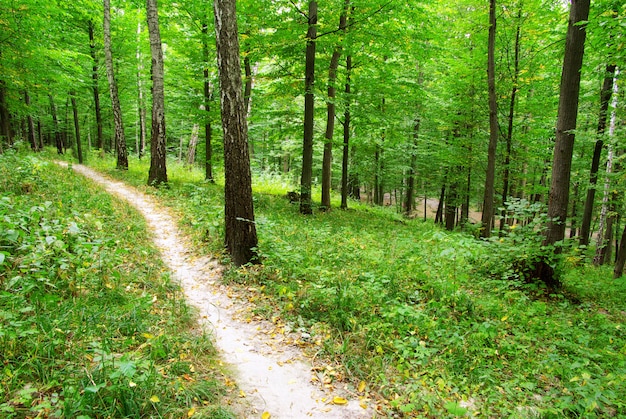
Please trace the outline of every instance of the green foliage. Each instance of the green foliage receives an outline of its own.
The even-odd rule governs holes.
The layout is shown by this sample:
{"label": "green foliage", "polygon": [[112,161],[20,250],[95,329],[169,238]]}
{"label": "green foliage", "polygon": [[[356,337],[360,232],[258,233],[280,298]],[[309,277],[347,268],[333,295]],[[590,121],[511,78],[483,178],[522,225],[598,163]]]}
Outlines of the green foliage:
{"label": "green foliage", "polygon": [[145,233],[146,227],[142,219],[128,207],[117,202],[68,170],[33,157],[23,157],[10,152],[0,156],[0,296],[0,416],[7,418],[28,417],[184,417],[191,408],[208,417],[225,417],[224,412],[213,415],[226,391],[218,379],[214,350],[208,337],[203,334],[194,336],[189,329],[194,325],[193,313],[186,305],[178,287],[171,283]]}
{"label": "green foliage", "polygon": [[[291,186],[277,187],[283,181],[255,178],[255,204],[263,265],[228,270],[224,280],[250,294],[252,314],[273,319],[282,318],[293,329],[310,337],[308,348],[318,361],[333,364],[352,382],[366,381],[386,402],[380,406],[385,415],[400,414],[412,417],[455,417],[461,415],[512,417],[602,417],[626,415],[626,387],[626,336],[622,327],[624,280],[612,281],[608,270],[583,268],[575,261],[576,252],[565,249],[562,265],[563,292],[546,295],[521,286],[521,276],[508,270],[523,252],[536,252],[541,249],[537,231],[542,222],[541,216],[533,222],[537,209],[520,201],[511,207],[526,224],[512,229],[501,238],[485,244],[466,234],[443,232],[428,222],[402,219],[386,208],[371,209],[352,202],[353,210],[299,216],[297,207],[284,196]],[[197,240],[208,240],[212,247],[221,247],[218,224],[222,194],[219,186],[187,181],[186,171],[169,188],[155,192],[182,213],[184,226],[195,231]],[[127,179],[132,173],[115,173]],[[271,193],[263,192],[266,182]]]}

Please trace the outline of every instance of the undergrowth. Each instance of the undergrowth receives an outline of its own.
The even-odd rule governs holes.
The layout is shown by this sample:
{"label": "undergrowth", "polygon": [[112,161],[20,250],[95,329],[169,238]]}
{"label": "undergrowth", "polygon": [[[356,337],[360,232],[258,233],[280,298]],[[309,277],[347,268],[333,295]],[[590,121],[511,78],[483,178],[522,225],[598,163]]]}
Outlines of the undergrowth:
{"label": "undergrowth", "polygon": [[44,417],[89,418],[122,417],[233,417],[232,413],[222,407],[222,399],[228,389],[222,382],[215,351],[209,338],[196,324],[194,314],[186,304],[179,286],[172,283],[146,233],[146,224],[137,213],[72,172],[39,157],[20,155],[10,150],[0,157],[0,328],[0,418]]}
{"label": "undergrowth", "polygon": [[[364,382],[370,395],[384,399],[382,414],[400,414],[409,417],[444,417],[467,416],[500,417],[622,417],[626,415],[626,341],[623,324],[626,311],[624,279],[612,280],[609,268],[590,268],[576,250],[569,249],[558,262],[564,288],[550,291],[524,280],[519,263],[531,263],[539,250],[533,226],[485,243],[459,232],[445,232],[427,221],[405,220],[387,209],[369,209],[353,201],[349,211],[335,210],[304,217],[284,196],[290,187],[276,188],[280,181],[271,181],[271,193],[266,192],[263,180],[257,177],[254,181],[256,220],[263,265],[229,270],[224,279],[255,295],[255,313],[269,317],[280,316],[310,341],[308,349],[317,361],[333,365],[352,383]],[[223,187],[203,182],[199,174],[173,163],[169,165],[170,187],[152,191],[180,213],[183,225],[207,252],[222,252]],[[144,185],[147,162],[132,161],[129,173],[108,172],[137,185]],[[107,168],[115,166],[110,160],[91,159],[92,164]]]}

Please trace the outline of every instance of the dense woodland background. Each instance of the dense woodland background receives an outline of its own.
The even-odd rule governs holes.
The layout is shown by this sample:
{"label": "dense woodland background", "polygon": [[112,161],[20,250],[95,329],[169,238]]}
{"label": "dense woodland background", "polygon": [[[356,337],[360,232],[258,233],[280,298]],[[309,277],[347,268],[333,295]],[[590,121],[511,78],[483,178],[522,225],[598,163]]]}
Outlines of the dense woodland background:
{"label": "dense woodland background", "polygon": [[[237,2],[243,97],[247,118],[260,265],[228,269],[223,279],[245,296],[249,319],[266,318],[306,339],[294,340],[325,367],[317,371],[325,384],[351,386],[383,415],[442,417],[473,415],[509,417],[620,417],[626,415],[626,353],[624,287],[619,260],[612,268],[624,232],[624,92],[620,76],[626,60],[626,6],[620,1],[593,1],[588,19],[574,26],[586,32],[568,202],[565,244],[544,242],[560,92],[570,7],[565,1],[460,2],[338,1],[242,1]],[[153,194],[174,208],[199,249],[222,256],[224,248],[225,169],[213,1],[159,2],[160,43],[154,36],[156,2],[113,1],[108,18],[107,2],[0,1],[0,283],[1,411],[11,417],[42,413],[59,416],[139,415],[233,417],[215,396],[232,392],[233,383],[222,377],[208,338],[185,335],[195,320],[156,257],[138,215],[106,197],[69,171],[47,162],[54,158],[85,162]],[[494,164],[493,232],[482,227],[490,161]],[[163,56],[163,94],[151,92],[153,60],[160,45]],[[490,33],[493,40],[495,106],[489,103],[488,65]],[[555,270],[552,283],[532,282],[541,263]],[[105,23],[110,17],[110,72],[105,71]],[[109,94],[114,71],[120,113]],[[310,154],[310,191],[303,184]],[[148,152],[163,138],[164,154]],[[496,138],[497,146],[490,155],[489,140]],[[160,171],[152,177],[156,155]],[[165,181],[168,188],[147,187]]]}

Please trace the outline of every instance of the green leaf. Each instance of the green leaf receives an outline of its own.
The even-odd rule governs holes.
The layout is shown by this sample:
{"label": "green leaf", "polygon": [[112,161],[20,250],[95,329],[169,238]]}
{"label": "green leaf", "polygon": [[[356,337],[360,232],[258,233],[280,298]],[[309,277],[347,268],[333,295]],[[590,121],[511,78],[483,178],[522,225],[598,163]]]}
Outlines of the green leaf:
{"label": "green leaf", "polygon": [[449,402],[444,405],[444,406],[449,413],[454,415],[457,416],[462,416],[466,414],[467,410],[467,409],[461,406],[456,402]]}

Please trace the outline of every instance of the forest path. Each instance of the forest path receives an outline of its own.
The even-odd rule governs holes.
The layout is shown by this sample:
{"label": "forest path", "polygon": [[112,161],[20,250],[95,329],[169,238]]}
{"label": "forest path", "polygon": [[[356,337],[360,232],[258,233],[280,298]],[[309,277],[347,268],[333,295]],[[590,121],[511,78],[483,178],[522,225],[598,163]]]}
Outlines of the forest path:
{"label": "forest path", "polygon": [[[239,418],[260,418],[264,412],[268,412],[272,419],[327,418],[372,418],[374,414],[371,408],[365,409],[359,405],[365,402],[346,392],[335,388],[333,393],[312,383],[314,371],[302,352],[282,330],[280,326],[271,322],[246,319],[241,313],[247,312],[248,308],[242,300],[228,297],[234,292],[221,283],[221,267],[215,260],[196,254],[188,238],[180,234],[175,217],[155,199],[122,182],[113,180],[87,167],[80,165],[71,165],[74,171],[91,179],[104,187],[106,191],[126,201],[136,208],[146,219],[155,243],[161,253],[162,258],[184,291],[188,302],[199,310],[200,320],[212,334],[222,360],[232,368],[235,381],[242,392],[236,407]],[[331,404],[334,397],[353,398],[342,405]]]}

